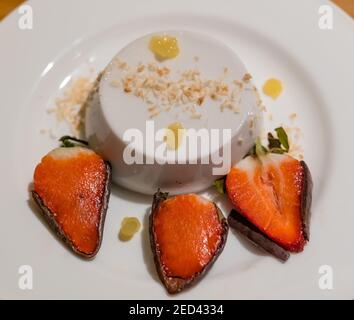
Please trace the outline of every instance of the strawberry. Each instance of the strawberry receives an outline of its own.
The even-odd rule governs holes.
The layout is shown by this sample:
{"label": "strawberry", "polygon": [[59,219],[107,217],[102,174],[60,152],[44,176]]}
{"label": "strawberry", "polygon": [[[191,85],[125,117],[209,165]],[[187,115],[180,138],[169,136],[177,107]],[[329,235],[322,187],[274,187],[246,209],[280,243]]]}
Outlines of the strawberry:
{"label": "strawberry", "polygon": [[[225,183],[227,194],[235,209],[230,215],[228,219],[230,226],[239,230],[243,229],[243,234],[259,233],[251,240],[264,249],[281,259],[286,260],[288,256],[284,251],[293,252],[301,252],[309,238],[309,223],[312,188],[312,181],[310,172],[305,162],[296,159],[287,154],[289,148],[286,132],[281,128],[277,128],[278,140],[271,133],[268,137],[269,141],[268,149],[262,146],[258,141],[252,152],[232,168],[228,174]],[[285,250],[280,250],[273,246],[269,246],[270,242]],[[246,219],[248,226],[244,222],[238,215]]]}
{"label": "strawberry", "polygon": [[64,137],[63,142],[63,147],[57,148],[48,153],[37,166],[34,173],[34,188],[32,192],[32,196],[39,207],[45,219],[58,235],[74,252],[86,258],[93,258],[97,253],[101,243],[104,223],[108,202],[111,171],[110,165],[94,152],[75,140]]}
{"label": "strawberry", "polygon": [[168,194],[158,191],[155,195],[153,200],[152,211],[150,217],[150,241],[155,260],[156,269],[162,282],[165,286],[168,292],[172,294],[177,293],[194,283],[201,278],[211,266],[222,251],[226,241],[228,229],[228,225],[219,208],[212,202],[196,194],[189,194],[179,195],[168,198]]}

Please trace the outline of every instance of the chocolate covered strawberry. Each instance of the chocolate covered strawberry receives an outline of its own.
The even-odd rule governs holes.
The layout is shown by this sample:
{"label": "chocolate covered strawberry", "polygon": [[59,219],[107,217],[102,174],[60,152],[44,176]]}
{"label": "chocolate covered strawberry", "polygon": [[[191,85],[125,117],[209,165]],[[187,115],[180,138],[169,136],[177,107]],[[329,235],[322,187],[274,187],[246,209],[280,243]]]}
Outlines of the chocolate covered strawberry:
{"label": "chocolate covered strawberry", "polygon": [[278,139],[271,134],[268,136],[269,142],[268,148],[263,147],[258,141],[253,151],[230,170],[225,183],[227,193],[235,209],[231,213],[228,218],[229,225],[245,235],[253,242],[275,256],[283,260],[288,258],[287,252],[299,252],[303,250],[304,246],[309,239],[309,223],[312,188],[312,181],[310,172],[304,161],[300,161],[287,154],[289,147],[286,132],[281,128],[277,128]]}
{"label": "chocolate covered strawberry", "polygon": [[101,244],[105,217],[109,198],[111,169],[109,164],[93,151],[88,148],[82,141],[65,137],[62,140],[62,147],[54,149],[45,156],[37,166],[34,173],[34,187],[32,194],[45,219],[63,241],[76,253],[85,258],[93,258],[97,253]]}
{"label": "chocolate covered strawberry", "polygon": [[150,240],[156,267],[159,277],[169,293],[174,294],[179,292],[201,279],[223,250],[226,241],[228,230],[228,225],[219,208],[212,202],[196,194],[187,194],[174,196],[169,198],[167,193],[158,191],[154,196],[150,218]]}

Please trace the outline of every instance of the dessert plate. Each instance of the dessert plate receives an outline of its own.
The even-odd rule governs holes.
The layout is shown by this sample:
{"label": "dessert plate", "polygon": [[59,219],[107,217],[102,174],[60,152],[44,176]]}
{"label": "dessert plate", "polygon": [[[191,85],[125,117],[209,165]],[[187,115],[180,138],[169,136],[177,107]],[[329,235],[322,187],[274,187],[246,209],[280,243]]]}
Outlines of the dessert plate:
{"label": "dessert plate", "polygon": [[[298,153],[304,156],[312,172],[315,187],[312,211],[311,240],[302,254],[293,255],[285,265],[256,250],[238,236],[230,232],[224,251],[206,277],[198,285],[172,298],[190,299],[305,298],[354,298],[353,209],[351,199],[354,187],[354,153],[350,141],[352,123],[354,116],[353,101],[354,65],[353,21],[329,2],[300,0],[293,4],[278,0],[216,1],[208,0],[166,2],[161,0],[142,1],[83,1],[53,0],[49,3],[37,0],[29,1],[33,14],[33,28],[24,30],[19,27],[20,14],[16,11],[0,24],[0,81],[2,104],[1,128],[2,144],[0,194],[0,251],[2,263],[0,269],[0,298],[38,299],[43,298],[170,299],[158,279],[154,267],[148,238],[147,217],[152,200],[150,196],[141,195],[113,185],[101,250],[93,261],[84,261],[74,256],[49,231],[29,199],[29,195],[34,167],[43,155],[58,144],[52,136],[42,132],[52,128],[52,135],[59,137],[70,131],[47,112],[76,78],[83,77],[95,77],[121,48],[140,36],[162,30],[188,30],[207,34],[223,42],[240,56],[259,90],[267,78],[276,77],[284,84],[284,93],[275,101],[262,95],[263,102],[267,110],[264,114],[266,130],[282,125],[293,131],[292,137],[299,146]],[[143,223],[143,230],[129,242],[121,243],[117,236],[121,221],[125,216],[137,216]],[[231,207],[211,188],[202,194],[216,201],[227,215]],[[320,19],[326,10],[333,10],[333,30],[321,29]],[[31,270],[33,276],[32,289],[23,290],[20,279],[24,270]]]}

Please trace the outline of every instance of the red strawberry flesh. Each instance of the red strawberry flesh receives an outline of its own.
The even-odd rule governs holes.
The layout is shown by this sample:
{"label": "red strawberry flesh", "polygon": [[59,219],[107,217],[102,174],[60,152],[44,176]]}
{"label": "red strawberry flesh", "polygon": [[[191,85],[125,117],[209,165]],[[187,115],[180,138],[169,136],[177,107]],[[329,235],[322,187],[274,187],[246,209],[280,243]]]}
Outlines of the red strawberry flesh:
{"label": "red strawberry flesh", "polygon": [[[291,252],[298,252],[302,251],[307,239],[307,235],[305,227],[303,207],[307,196],[303,193],[311,193],[310,184],[306,183],[306,179],[310,179],[308,168],[303,163],[285,154],[269,154],[259,157],[248,156],[235,166],[231,170],[226,179],[226,185],[227,193],[237,211],[262,232],[275,242],[285,249]],[[308,204],[305,209],[309,210]]]}

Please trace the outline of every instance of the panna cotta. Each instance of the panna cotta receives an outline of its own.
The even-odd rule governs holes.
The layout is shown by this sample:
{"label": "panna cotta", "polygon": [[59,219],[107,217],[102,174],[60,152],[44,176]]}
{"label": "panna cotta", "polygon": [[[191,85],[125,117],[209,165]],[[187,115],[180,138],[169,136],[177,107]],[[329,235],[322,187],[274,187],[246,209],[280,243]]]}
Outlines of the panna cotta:
{"label": "panna cotta", "polygon": [[110,162],[113,168],[112,178],[115,183],[134,191],[147,194],[154,194],[158,188],[173,194],[195,192],[201,191],[212,185],[215,179],[227,174],[232,165],[241,160],[253,145],[262,125],[259,96],[244,65],[235,52],[219,41],[203,34],[187,31],[164,31],[147,35],[135,40],[120,50],[101,74],[86,110],[85,128],[86,136],[90,146]]}

